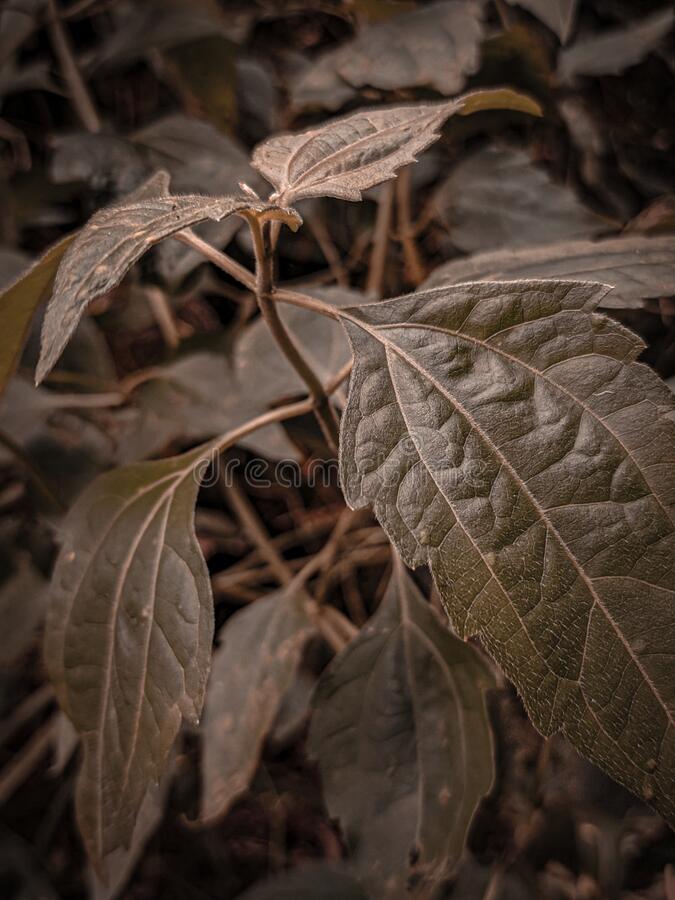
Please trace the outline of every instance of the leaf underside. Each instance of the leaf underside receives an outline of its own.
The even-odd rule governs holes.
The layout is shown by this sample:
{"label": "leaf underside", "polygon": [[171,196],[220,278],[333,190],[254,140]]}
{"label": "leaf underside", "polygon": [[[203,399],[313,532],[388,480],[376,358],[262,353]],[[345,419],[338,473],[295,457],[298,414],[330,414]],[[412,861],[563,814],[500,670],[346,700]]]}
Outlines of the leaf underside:
{"label": "leaf underside", "polygon": [[281,203],[289,204],[305,198],[327,196],[356,201],[361,200],[363,191],[392,178],[400,168],[416,160],[416,156],[439,138],[439,130],[446,119],[455,114],[467,115],[482,109],[507,108],[540,115],[539,106],[529,98],[508,89],[497,89],[473,92],[448,102],[367,109],[330,121],[318,129],[300,133],[283,134],[266,140],[253,151],[252,164],[276,189]]}
{"label": "leaf underside", "polygon": [[219,633],[220,645],[214,654],[203,720],[202,801],[200,814],[204,823],[224,816],[236,798],[248,788],[257,768],[264,742],[274,722],[285,693],[293,678],[306,642],[315,630],[306,612],[302,592],[288,588],[256,602],[237,613],[227,621]]}
{"label": "leaf underside", "polygon": [[675,681],[672,676],[675,651],[674,561],[675,447],[672,394],[653,372],[634,361],[643,343],[619,324],[592,312],[606,289],[598,284],[561,282],[473,283],[431,290],[340,313],[354,349],[355,363],[341,434],[341,474],[345,496],[352,508],[370,504],[408,566],[429,563],[453,625],[462,636],[478,635],[517,687],[538,730],[547,735],[559,730],[587,757],[646,800],[671,822],[675,821]]}
{"label": "leaf underside", "polygon": [[45,660],[60,703],[80,735],[84,753],[76,791],[77,822],[95,867],[116,850],[128,847],[149,782],[158,782],[183,717],[195,723],[203,702],[213,634],[213,606],[208,572],[194,533],[193,516],[198,484],[193,471],[199,459],[199,450],[183,456],[118,469],[99,477],[77,501],[64,524],[65,540],[55,569],[45,642]]}
{"label": "leaf underside", "polygon": [[64,255],[55,278],[53,292],[42,327],[41,353],[36,372],[36,383],[40,382],[55,364],[87,306],[92,300],[118,285],[128,270],[152,245],[182,230],[205,220],[218,221],[233,213],[266,208],[265,204],[255,204],[248,198],[190,196],[168,196],[163,194],[112,206],[95,214],[77,236]]}
{"label": "leaf underside", "polygon": [[471,281],[502,281],[542,279],[563,279],[600,282],[612,286],[613,290],[599,300],[604,308],[628,308],[641,306],[644,299],[675,295],[675,245],[671,237],[620,237],[598,241],[583,240],[476,254],[469,257],[451,261],[438,267],[421,287],[428,288]]}
{"label": "leaf underside", "polygon": [[362,631],[324,671],[315,693],[308,750],[319,762],[329,814],[339,818],[355,863],[375,896],[403,897],[408,879],[431,884],[448,874],[461,856],[468,828],[478,802],[489,790],[493,780],[493,750],[483,691],[493,685],[493,677],[475,650],[452,635],[425,600],[401,563],[397,561],[388,589],[376,613]]}

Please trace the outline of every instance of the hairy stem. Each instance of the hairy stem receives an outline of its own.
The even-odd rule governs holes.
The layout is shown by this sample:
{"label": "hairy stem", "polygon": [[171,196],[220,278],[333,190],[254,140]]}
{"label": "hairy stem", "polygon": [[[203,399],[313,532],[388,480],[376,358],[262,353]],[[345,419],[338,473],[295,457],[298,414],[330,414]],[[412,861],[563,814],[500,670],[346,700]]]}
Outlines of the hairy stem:
{"label": "hairy stem", "polygon": [[330,449],[335,452],[338,444],[338,430],[337,421],[327,395],[320,380],[307,361],[283,322],[273,299],[273,256],[271,248],[269,223],[261,223],[254,217],[249,217],[249,222],[254,243],[256,262],[256,275],[255,294],[262,315],[274,338],[289,362],[306,385],[313,403],[313,410]]}

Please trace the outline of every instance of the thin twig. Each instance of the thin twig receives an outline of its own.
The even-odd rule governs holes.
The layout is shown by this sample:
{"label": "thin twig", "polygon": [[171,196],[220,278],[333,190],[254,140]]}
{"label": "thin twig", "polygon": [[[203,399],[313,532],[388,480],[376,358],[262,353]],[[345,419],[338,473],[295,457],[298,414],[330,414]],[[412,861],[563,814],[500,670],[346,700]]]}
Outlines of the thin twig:
{"label": "thin twig", "polygon": [[184,229],[172,236],[176,239],[198,251],[209,261],[237,280],[251,291],[255,291],[256,279],[254,274],[223,252],[218,250],[188,229]]}
{"label": "thin twig", "polygon": [[18,706],[14,708],[10,716],[4,720],[0,726],[0,745],[5,743],[27,722],[47,705],[54,697],[54,693],[50,684],[44,684],[27,696]]}
{"label": "thin twig", "polygon": [[306,385],[313,402],[313,410],[330,449],[335,452],[338,445],[338,427],[335,413],[319,379],[297,345],[281,318],[272,296],[273,288],[273,257],[270,245],[269,230],[269,223],[262,223],[252,215],[248,219],[254,244],[256,259],[256,298],[263,317],[277,343],[289,362]]}
{"label": "thin twig", "polygon": [[412,221],[411,200],[411,167],[406,167],[400,173],[396,182],[397,214],[397,235],[403,249],[405,276],[408,282],[416,287],[425,279],[425,268],[415,241],[415,228]]}
{"label": "thin twig", "polygon": [[59,62],[62,74],[67,84],[73,104],[84,128],[91,133],[97,133],[101,131],[101,122],[92,98],[79,70],[72,49],[69,37],[61,21],[57,0],[47,0],[47,29],[54,52]]}
{"label": "thin twig", "polygon": [[229,503],[245,531],[259,552],[280,584],[287,585],[294,577],[286,562],[272,542],[261,519],[240,485],[235,480],[228,485],[221,476],[220,483],[221,490],[225,500]]}
{"label": "thin twig", "polygon": [[0,805],[4,804],[25,781],[31,774],[42,757],[49,749],[52,743],[58,714],[55,713],[38,729],[34,733],[22,749],[5,767],[0,773]]}
{"label": "thin twig", "polygon": [[159,287],[150,285],[146,287],[145,294],[152,312],[166,345],[173,350],[179,346],[180,341],[180,337],[174,315],[166,295]]}
{"label": "thin twig", "polygon": [[370,259],[366,284],[366,293],[376,299],[381,298],[383,293],[384,278],[392,216],[394,193],[394,183],[389,183],[384,186],[378,200],[378,205],[373,237],[372,249]]}
{"label": "thin twig", "polygon": [[318,214],[314,214],[307,217],[307,224],[327,262],[335,280],[339,286],[349,288],[349,278],[339,253],[333,241],[322,215]]}
{"label": "thin twig", "polygon": [[26,452],[10,435],[0,430],[0,444],[10,451],[23,466],[27,474],[38,491],[49,504],[62,511],[66,508],[50,485],[45,477]]}

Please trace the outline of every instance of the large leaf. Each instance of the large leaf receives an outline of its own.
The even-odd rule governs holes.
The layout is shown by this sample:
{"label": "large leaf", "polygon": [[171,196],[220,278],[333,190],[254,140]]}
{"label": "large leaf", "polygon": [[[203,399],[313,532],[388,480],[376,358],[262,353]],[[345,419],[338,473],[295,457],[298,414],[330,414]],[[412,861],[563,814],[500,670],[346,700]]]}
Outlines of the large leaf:
{"label": "large leaf", "polygon": [[273,725],[285,694],[291,686],[305,643],[315,631],[306,608],[307,594],[291,586],[244,608],[228,620],[219,633],[220,645],[214,655],[203,720],[202,799],[201,810],[202,819],[209,822],[222,817],[241,793],[247,789],[257,768],[265,739]]}
{"label": "large leaf", "polygon": [[554,31],[564,45],[566,43],[573,30],[578,0],[507,0],[512,5],[518,5],[528,10]]}
{"label": "large leaf", "polygon": [[3,336],[0,351],[0,394],[4,390],[9,380],[16,370],[33,318],[41,302],[50,295],[58,267],[65,253],[75,238],[75,234],[71,234],[62,239],[48,250],[22,275],[0,294],[0,332]]}
{"label": "large leaf", "polygon": [[580,241],[555,243],[551,245],[482,253],[466,258],[451,261],[437,268],[424,284],[424,288],[470,281],[518,280],[523,279],[570,279],[600,282],[611,285],[614,289],[599,300],[604,308],[639,307],[644,299],[675,295],[675,245],[671,237],[634,237],[630,236],[598,241]]}
{"label": "large leaf", "polygon": [[461,161],[449,177],[439,188],[432,199],[433,206],[445,221],[453,244],[468,252],[506,247],[518,247],[591,236],[610,229],[612,223],[586,208],[570,189],[553,181],[544,170],[533,165],[528,154],[518,150],[489,145]]}
{"label": "large leaf", "polygon": [[458,0],[455,2],[437,2],[364,28],[354,40],[325,54],[307,68],[293,86],[292,97],[295,105],[324,105],[336,109],[351,93],[349,86],[356,88],[369,86],[388,91],[419,86],[429,86],[450,97],[463,88],[467,77],[477,71],[480,61],[480,44],[483,37],[482,3]]}
{"label": "large leaf", "polygon": [[60,703],[80,735],[84,753],[76,791],[77,820],[90,857],[99,868],[104,858],[120,848],[128,848],[149,781],[158,781],[183,718],[196,722],[203,702],[213,634],[213,607],[208,573],[194,533],[193,511],[199,483],[193,472],[200,459],[200,449],[182,456],[118,469],[99,477],[80,497],[64,523],[65,539],[55,568],[45,642],[45,658]]}
{"label": "large leaf", "polygon": [[64,255],[55,278],[53,292],[43,322],[41,355],[36,374],[36,383],[40,382],[54,365],[87,306],[92,300],[119,284],[127,271],[152,245],[185,228],[208,219],[218,221],[231,214],[254,209],[265,210],[264,205],[252,203],[249,197],[158,196],[127,203],[120,203],[96,213],[78,234]]}
{"label": "large leaf", "polygon": [[558,76],[563,81],[569,81],[579,75],[592,76],[615,75],[638,63],[661,43],[666,35],[672,28],[675,21],[675,11],[671,8],[666,7],[637,22],[625,27],[613,29],[599,35],[580,40],[560,52],[558,64]]}
{"label": "large leaf", "polygon": [[361,199],[363,191],[394,177],[398,169],[416,160],[416,156],[439,138],[439,130],[446,119],[455,114],[467,115],[479,109],[506,108],[539,115],[539,106],[531,99],[508,89],[475,91],[449,102],[408,106],[384,107],[361,111],[330,121],[318,129],[272,137],[258,146],[253,153],[252,164],[277,190],[280,202],[289,203],[308,197],[328,196],[357,201]]}
{"label": "large leaf", "polygon": [[318,759],[329,813],[340,821],[356,864],[375,897],[401,897],[410,878],[429,886],[451,871],[462,854],[466,833],[478,802],[491,786],[494,777],[492,739],[482,691],[493,684],[492,675],[475,650],[452,635],[420,593],[401,563],[397,563],[381,607],[361,632],[324,671],[314,697],[308,752]]}
{"label": "large leaf", "polygon": [[674,571],[675,435],[672,394],[651,370],[633,361],[643,347],[641,340],[610,319],[592,314],[606,287],[584,282],[476,283],[442,288],[340,312],[354,348],[355,364],[341,435],[341,475],[346,499],[353,508],[369,503],[409,566],[429,563],[455,629],[463,636],[477,634],[517,686],[536,726],[546,735],[561,730],[580,751],[675,822],[675,683],[672,676],[675,653]]}

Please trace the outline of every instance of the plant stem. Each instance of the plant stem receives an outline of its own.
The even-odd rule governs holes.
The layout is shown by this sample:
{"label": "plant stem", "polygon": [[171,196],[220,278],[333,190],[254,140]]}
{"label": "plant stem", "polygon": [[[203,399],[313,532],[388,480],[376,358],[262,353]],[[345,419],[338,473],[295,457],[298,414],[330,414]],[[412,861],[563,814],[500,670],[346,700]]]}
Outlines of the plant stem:
{"label": "plant stem", "polygon": [[253,273],[224,253],[218,250],[189,230],[185,229],[172,236],[178,240],[198,251],[209,261],[237,280],[251,291],[255,291],[256,279]]}
{"label": "plant stem", "polygon": [[366,293],[377,300],[382,296],[392,215],[394,195],[394,182],[385,185],[381,188],[382,192],[378,200],[378,204],[366,285]]}
{"label": "plant stem", "polygon": [[256,277],[255,292],[257,301],[263,317],[277,343],[289,362],[306,385],[313,403],[313,410],[330,449],[335,453],[338,445],[338,429],[336,417],[322,384],[318,377],[303,355],[283,322],[273,299],[273,258],[270,241],[269,223],[261,223],[252,215],[248,219],[253,239],[256,259]]}
{"label": "plant stem", "polygon": [[62,23],[56,0],[48,0],[47,9],[47,29],[51,43],[70,93],[73,104],[84,128],[91,133],[97,133],[101,131],[101,121],[88,88],[81,75],[74,56],[68,35]]}
{"label": "plant stem", "polygon": [[410,183],[411,173],[411,167],[406,167],[400,173],[396,183],[396,193],[398,218],[397,223],[398,237],[403,249],[405,276],[408,282],[416,287],[425,279],[425,269],[415,241],[415,230],[412,220]]}

